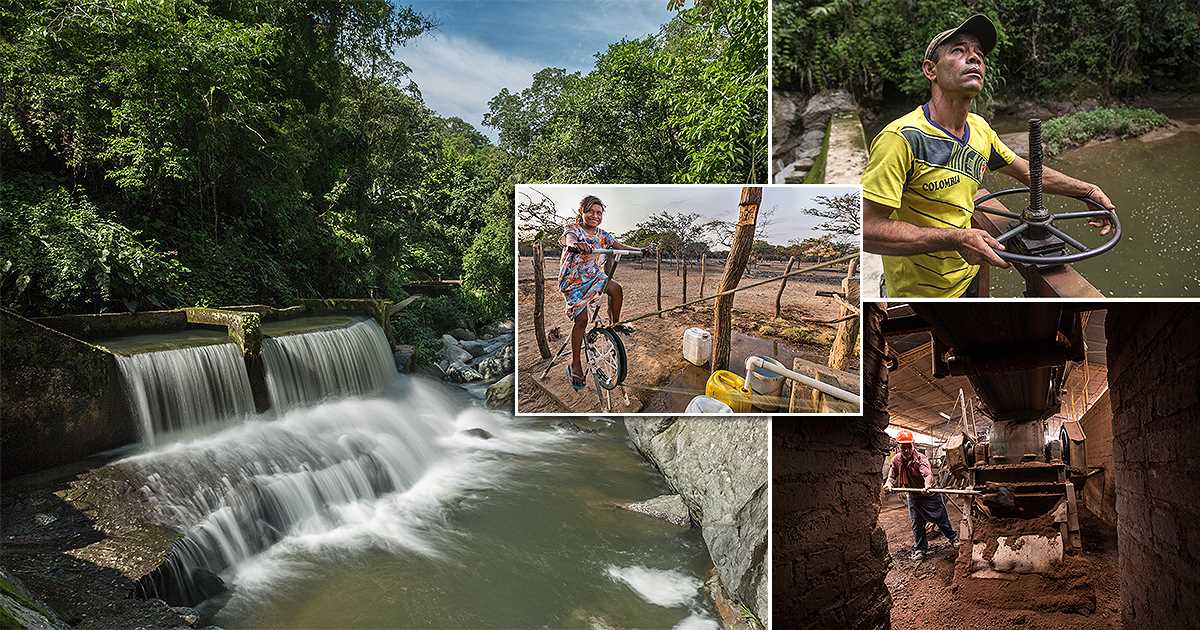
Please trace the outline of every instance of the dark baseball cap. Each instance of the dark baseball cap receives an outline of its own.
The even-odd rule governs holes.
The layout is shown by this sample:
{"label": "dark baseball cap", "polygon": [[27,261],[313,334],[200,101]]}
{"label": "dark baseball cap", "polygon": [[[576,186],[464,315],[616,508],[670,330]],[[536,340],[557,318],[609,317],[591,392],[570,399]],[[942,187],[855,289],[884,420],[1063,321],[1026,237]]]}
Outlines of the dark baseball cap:
{"label": "dark baseball cap", "polygon": [[988,17],[982,14],[974,14],[957,27],[943,31],[932,39],[926,49],[925,58],[929,59],[936,48],[943,43],[956,35],[963,33],[968,33],[976,36],[979,41],[982,52],[986,55],[994,48],[997,41],[997,33],[994,25]]}

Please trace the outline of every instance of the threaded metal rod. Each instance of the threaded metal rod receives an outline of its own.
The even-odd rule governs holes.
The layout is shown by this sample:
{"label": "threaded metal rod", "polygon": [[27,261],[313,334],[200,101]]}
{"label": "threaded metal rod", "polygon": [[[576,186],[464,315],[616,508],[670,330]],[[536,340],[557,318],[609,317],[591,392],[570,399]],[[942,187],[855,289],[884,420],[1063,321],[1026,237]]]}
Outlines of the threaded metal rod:
{"label": "threaded metal rod", "polygon": [[1029,119],[1029,157],[1030,187],[1029,198],[1030,202],[1029,213],[1032,217],[1043,218],[1048,214],[1044,202],[1042,177],[1043,163],[1043,156],[1040,118]]}

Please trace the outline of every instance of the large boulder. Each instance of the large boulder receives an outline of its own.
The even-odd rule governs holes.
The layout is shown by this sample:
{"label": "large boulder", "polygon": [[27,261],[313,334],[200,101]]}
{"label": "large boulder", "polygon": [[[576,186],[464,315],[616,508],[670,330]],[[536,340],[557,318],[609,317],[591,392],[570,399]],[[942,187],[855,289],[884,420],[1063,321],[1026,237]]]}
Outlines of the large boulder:
{"label": "large boulder", "polygon": [[485,380],[492,380],[513,372],[513,365],[514,347],[511,342],[493,355],[482,360],[478,363],[477,368]]}
{"label": "large boulder", "polygon": [[493,409],[512,410],[514,398],[514,374],[509,374],[487,388],[485,396],[487,408]]}
{"label": "large boulder", "polygon": [[449,331],[449,335],[460,341],[472,341],[476,339],[476,335],[469,328],[463,327],[456,328]]}
{"label": "large boulder", "polygon": [[809,99],[802,115],[803,128],[807,131],[819,128],[823,129],[833,115],[839,113],[857,111],[857,105],[849,92],[840,89],[822,91]]}
{"label": "large boulder", "polygon": [[699,523],[712,560],[727,591],[769,626],[767,566],[768,522],[768,427],[766,418],[721,419],[696,417],[688,418],[631,417],[625,419],[626,429],[635,447],[661,471],[670,486],[683,498],[693,522]]}
{"label": "large boulder", "polygon": [[393,353],[394,361],[398,372],[407,374],[412,372],[416,350],[415,346],[402,344],[397,345]]}
{"label": "large boulder", "polygon": [[807,102],[807,97],[802,93],[776,91],[772,93],[772,134],[774,141],[773,157],[775,162],[789,162],[794,158],[790,155],[792,151],[799,143],[802,126],[801,114],[804,110]]}
{"label": "large boulder", "polygon": [[452,364],[456,362],[466,363],[472,360],[472,355],[460,346],[457,339],[448,334],[444,334],[441,339],[443,344],[442,357],[446,362]]}

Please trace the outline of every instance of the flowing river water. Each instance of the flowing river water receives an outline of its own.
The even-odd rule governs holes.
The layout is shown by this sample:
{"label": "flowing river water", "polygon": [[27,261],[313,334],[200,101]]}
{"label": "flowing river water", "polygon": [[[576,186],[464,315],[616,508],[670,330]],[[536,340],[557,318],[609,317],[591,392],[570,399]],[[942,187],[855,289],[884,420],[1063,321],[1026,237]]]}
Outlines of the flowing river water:
{"label": "flowing river water", "polygon": [[[140,483],[163,523],[187,534],[173,546],[166,568],[150,587],[162,598],[197,605],[206,618],[224,628],[483,627],[718,627],[703,583],[712,564],[698,529],[684,529],[614,506],[666,493],[664,481],[628,445],[623,424],[599,420],[558,427],[553,420],[516,418],[484,409],[470,392],[425,379],[396,374],[380,327],[368,319],[339,327],[267,339],[263,358],[274,411],[258,415],[245,387],[244,364],[228,360],[230,345],[210,345],[138,354],[120,360],[150,450],[112,464]],[[218,576],[231,590],[215,594],[212,576]]]}

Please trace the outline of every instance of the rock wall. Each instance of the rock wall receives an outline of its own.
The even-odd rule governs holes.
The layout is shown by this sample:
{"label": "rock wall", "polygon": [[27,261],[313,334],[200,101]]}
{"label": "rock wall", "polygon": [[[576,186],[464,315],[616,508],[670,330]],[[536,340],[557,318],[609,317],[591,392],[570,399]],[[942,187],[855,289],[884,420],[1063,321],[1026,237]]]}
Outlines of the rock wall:
{"label": "rock wall", "polygon": [[630,417],[625,419],[626,428],[635,447],[661,471],[671,487],[682,496],[694,521],[700,526],[712,560],[727,591],[757,616],[764,625],[769,625],[766,567],[768,520],[768,422],[766,418],[741,418],[737,419]]}
{"label": "rock wall", "polygon": [[773,569],[772,573],[774,616],[780,627],[866,629],[889,628],[891,601],[885,582],[889,560],[885,533],[877,524],[880,507],[881,472],[887,445],[887,372],[883,365],[884,340],[879,330],[884,311],[876,304],[864,304],[864,415],[855,417],[777,417],[773,424]]}
{"label": "rock wall", "polygon": [[118,447],[136,440],[136,430],[124,398],[119,372],[112,354],[7,311],[0,311],[0,326],[4,330],[0,340],[0,397],[4,398],[0,416],[0,434],[4,435],[0,449],[0,474],[4,479],[78,460],[94,453]]}
{"label": "rock wall", "polygon": [[1193,304],[1129,303],[1111,306],[1106,318],[1107,359],[1113,419],[1113,460],[1115,471],[1122,621],[1127,628],[1164,628],[1195,627],[1200,614],[1200,502],[1200,380],[1200,306]]}

